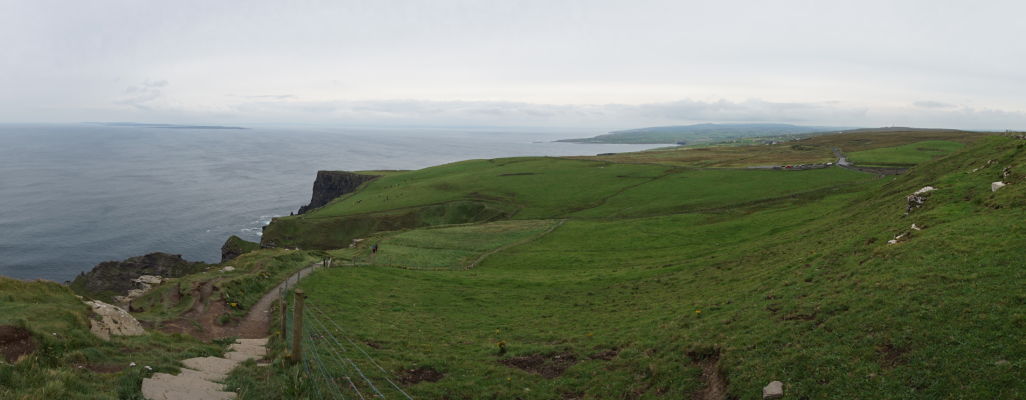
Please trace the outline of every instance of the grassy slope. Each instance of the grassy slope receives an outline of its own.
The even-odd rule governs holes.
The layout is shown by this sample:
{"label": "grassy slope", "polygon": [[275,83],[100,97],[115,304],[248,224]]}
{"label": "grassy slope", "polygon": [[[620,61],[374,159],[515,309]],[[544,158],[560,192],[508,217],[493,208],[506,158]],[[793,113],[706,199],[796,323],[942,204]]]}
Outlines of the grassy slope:
{"label": "grassy slope", "polygon": [[904,145],[853,152],[847,155],[850,161],[860,165],[912,165],[922,163],[965,147],[963,143],[948,141],[939,141],[935,140],[918,142]]}
{"label": "grassy slope", "polygon": [[[1025,174],[1023,144],[1007,138],[992,138],[949,157],[925,163],[904,176],[852,185],[839,176],[843,186],[804,196],[776,198],[774,184],[754,185],[759,193],[730,191],[738,198],[719,199],[736,207],[639,218],[571,220],[553,232],[493,255],[472,271],[415,271],[378,267],[338,268],[322,272],[302,285],[315,305],[348,328],[352,337],[377,344],[366,348],[391,371],[427,365],[447,374],[441,381],[407,387],[420,398],[550,398],[572,394],[595,398],[644,398],[685,396],[702,386],[700,372],[686,353],[719,351],[732,396],[758,398],[760,388],[771,380],[784,380],[789,397],[934,398],[967,395],[982,398],[1018,398],[1026,396],[1026,348],[1019,333],[1026,327],[1022,281],[1026,190],[1017,185]],[[509,356],[570,352],[580,360],[561,376],[551,380],[498,363]],[[925,208],[904,217],[904,196],[927,184],[938,187]],[[1013,165],[1012,185],[994,194],[988,188],[1005,165]],[[896,246],[884,243],[914,222],[926,228]],[[680,209],[690,210],[688,203],[724,193],[710,192],[680,197]],[[650,193],[666,203],[651,210],[674,210],[670,197],[657,191]],[[618,355],[607,361],[588,356],[615,348]],[[497,356],[495,343],[506,341],[511,353]],[[766,182],[790,178],[791,172],[764,176]],[[974,174],[967,173],[992,159],[996,162]],[[608,211],[607,216],[624,209],[607,203]],[[687,191],[687,178],[676,185]],[[775,201],[751,202],[761,196]]]}
{"label": "grassy slope", "polygon": [[[261,249],[249,252],[225,263],[213,267],[208,271],[170,280],[152,290],[133,302],[133,307],[141,311],[132,314],[138,319],[157,325],[164,321],[176,318],[191,308],[196,300],[191,294],[191,289],[206,281],[217,281],[216,286],[221,289],[211,301],[222,301],[228,304],[234,303],[235,307],[230,307],[228,318],[239,319],[248,312],[249,307],[256,303],[265,293],[292,274],[316,261],[320,258],[307,252],[281,249]],[[175,302],[168,302],[169,291],[177,291],[182,293],[182,299]],[[229,272],[221,272],[222,267],[231,265],[236,270]]]}
{"label": "grassy slope", "polygon": [[787,141],[772,145],[715,146],[707,147],[684,147],[632,153],[624,153],[588,158],[615,162],[660,164],[679,166],[710,167],[738,167],[780,165],[809,164],[835,161],[832,150],[837,147],[848,153],[897,146],[926,141],[951,141],[961,143],[970,143],[986,135],[982,133],[951,130],[932,130],[879,129],[875,130],[862,130],[841,134],[833,134],[814,136],[795,141]]}
{"label": "grassy slope", "polygon": [[[222,354],[223,348],[219,345],[204,344],[187,337],[154,333],[133,337],[116,337],[108,343],[93,336],[89,331],[89,310],[68,288],[51,282],[26,282],[0,277],[0,325],[15,325],[29,329],[40,346],[35,353],[12,365],[0,362],[0,399],[142,399],[139,391],[142,378],[154,372],[177,372],[178,360],[192,357]],[[128,367],[131,362],[137,363],[136,367]],[[150,366],[153,370],[145,370],[144,366]],[[120,372],[93,372],[95,370]]]}

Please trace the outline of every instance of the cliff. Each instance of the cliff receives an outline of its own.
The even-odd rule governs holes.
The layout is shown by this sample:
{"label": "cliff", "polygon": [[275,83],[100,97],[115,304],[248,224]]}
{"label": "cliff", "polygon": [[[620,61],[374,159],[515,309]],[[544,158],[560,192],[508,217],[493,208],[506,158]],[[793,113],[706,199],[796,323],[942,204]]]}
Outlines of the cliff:
{"label": "cliff", "polygon": [[178,277],[197,272],[205,268],[207,264],[200,262],[190,262],[177,255],[157,252],[142,256],[129,258],[123,261],[110,261],[101,263],[94,267],[91,271],[81,274],[70,283],[70,287],[80,294],[110,302],[114,301],[112,296],[125,295],[128,291],[136,288],[136,283],[132,280],[144,275],[151,275],[165,277]]}
{"label": "cliff", "polygon": [[259,249],[260,245],[257,243],[247,241],[240,238],[232,234],[221,247],[221,262],[223,263],[233,259],[243,254]]}
{"label": "cliff", "polygon": [[361,185],[380,177],[377,175],[369,175],[361,174],[345,171],[318,171],[313,187],[312,197],[309,204],[300,208],[298,213],[302,214],[313,209],[320,207],[328,203],[335,198],[354,191]]}

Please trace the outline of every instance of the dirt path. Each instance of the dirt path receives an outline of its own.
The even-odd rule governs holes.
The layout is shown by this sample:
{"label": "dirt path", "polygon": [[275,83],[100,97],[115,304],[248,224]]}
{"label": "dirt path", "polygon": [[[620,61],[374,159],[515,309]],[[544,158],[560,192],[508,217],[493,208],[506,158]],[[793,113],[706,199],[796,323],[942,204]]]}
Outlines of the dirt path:
{"label": "dirt path", "polygon": [[163,323],[158,329],[163,332],[188,334],[201,340],[208,341],[220,338],[231,337],[250,339],[263,338],[267,336],[270,326],[270,310],[281,289],[287,290],[295,286],[299,279],[308,275],[314,270],[321,267],[321,263],[315,263],[295,273],[269,291],[256,303],[252,306],[247,314],[237,325],[221,325],[218,321],[220,317],[228,311],[224,302],[214,299],[218,298],[217,279],[201,283],[191,290],[191,295],[196,299],[193,307],[176,319]]}
{"label": "dirt path", "polygon": [[288,290],[295,286],[302,277],[308,276],[312,271],[323,266],[321,263],[315,263],[290,276],[284,281],[267,292],[250,310],[244,319],[236,327],[228,330],[234,332],[233,336],[243,338],[257,338],[266,337],[268,333],[270,325],[270,311],[274,301],[278,299],[280,291],[284,290]]}

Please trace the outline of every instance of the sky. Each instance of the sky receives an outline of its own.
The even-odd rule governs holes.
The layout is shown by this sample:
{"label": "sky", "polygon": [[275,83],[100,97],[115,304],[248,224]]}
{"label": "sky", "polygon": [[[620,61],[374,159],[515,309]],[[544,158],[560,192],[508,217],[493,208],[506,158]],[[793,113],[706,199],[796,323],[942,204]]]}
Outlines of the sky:
{"label": "sky", "polygon": [[115,121],[221,124],[316,124],[350,126],[477,126],[612,130],[664,124],[764,122],[841,126],[908,126],[977,129],[1026,129],[1026,44],[1020,40],[1026,3],[1014,1],[790,1],[644,1],[514,1],[345,1],[214,1],[0,0],[0,122],[60,122]]}

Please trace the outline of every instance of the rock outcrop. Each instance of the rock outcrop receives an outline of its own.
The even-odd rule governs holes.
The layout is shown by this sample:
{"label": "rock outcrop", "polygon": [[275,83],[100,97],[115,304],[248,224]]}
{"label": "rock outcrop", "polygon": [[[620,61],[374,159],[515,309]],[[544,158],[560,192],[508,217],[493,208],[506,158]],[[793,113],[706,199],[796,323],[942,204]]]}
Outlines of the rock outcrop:
{"label": "rock outcrop", "polygon": [[126,296],[132,289],[142,289],[135,280],[144,275],[159,276],[163,278],[179,277],[203,270],[208,265],[200,262],[190,262],[183,259],[181,255],[175,255],[157,252],[142,256],[134,257],[121,261],[111,261],[100,263],[89,272],[81,274],[70,283],[71,288],[82,295],[107,301],[113,301],[114,296]]}
{"label": "rock outcrop", "polygon": [[247,241],[240,238],[238,236],[232,235],[224,243],[221,248],[221,262],[223,263],[231,260],[241,255],[260,248],[260,244]]}
{"label": "rock outcrop", "polygon": [[300,208],[298,213],[302,214],[326,204],[335,198],[354,191],[361,185],[380,177],[377,175],[367,175],[344,171],[318,171],[313,187],[313,191],[311,200],[309,204]]}
{"label": "rock outcrop", "polygon": [[93,334],[104,340],[110,340],[111,336],[133,336],[145,334],[145,331],[141,325],[133,316],[123,309],[97,300],[85,302],[100,319],[90,319],[90,329]]}
{"label": "rock outcrop", "polygon": [[143,275],[131,281],[137,285],[135,289],[130,289],[126,296],[115,296],[113,300],[122,305],[129,305],[132,300],[140,297],[150,290],[153,286],[158,285],[164,281],[164,277],[153,275]]}
{"label": "rock outcrop", "polygon": [[937,189],[931,186],[926,186],[916,191],[910,195],[906,196],[907,204],[906,215],[916,209],[923,206],[929,197],[929,193]]}

